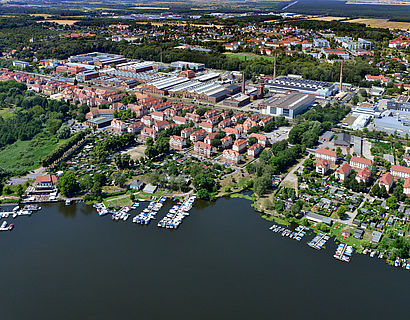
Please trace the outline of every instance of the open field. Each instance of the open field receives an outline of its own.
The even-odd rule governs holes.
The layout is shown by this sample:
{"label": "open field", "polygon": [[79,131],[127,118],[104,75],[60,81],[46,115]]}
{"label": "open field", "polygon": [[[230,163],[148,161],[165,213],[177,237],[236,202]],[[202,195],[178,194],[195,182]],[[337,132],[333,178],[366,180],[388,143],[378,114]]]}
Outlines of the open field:
{"label": "open field", "polygon": [[3,119],[7,119],[11,118],[14,114],[14,112],[13,108],[3,108],[5,109],[0,109],[0,115]]}
{"label": "open field", "polygon": [[257,58],[261,58],[269,60],[273,62],[274,61],[274,57],[272,56],[264,56],[248,53],[224,53],[231,57],[240,59],[241,60],[249,60]]}
{"label": "open field", "polygon": [[30,16],[37,17],[42,17],[46,19],[47,18],[51,17],[53,15],[51,14],[40,13],[36,13],[34,14],[30,14]]}
{"label": "open field", "polygon": [[58,140],[57,138],[51,137],[46,133],[37,135],[37,137],[30,141],[18,141],[0,150],[0,167],[16,174],[21,174],[39,167],[43,158],[64,142],[66,140]]}
{"label": "open field", "polygon": [[405,22],[391,21],[387,19],[354,19],[350,20],[342,21],[344,22],[355,23],[359,23],[366,24],[366,26],[376,28],[385,28],[392,29],[409,30],[410,28],[410,22]]}
{"label": "open field", "polygon": [[168,10],[171,8],[167,7],[163,7],[147,6],[135,6],[133,7],[132,8],[132,9],[149,10]]}
{"label": "open field", "polygon": [[46,21],[48,22],[52,22],[62,25],[72,25],[77,22],[79,22],[79,20],[67,20],[69,19],[65,20],[56,19],[54,20],[41,20],[36,22],[41,23]]}
{"label": "open field", "polygon": [[345,17],[331,16],[316,16],[318,17],[314,17],[308,18],[308,20],[312,20],[325,21],[338,21],[342,20],[349,19],[349,17]]}

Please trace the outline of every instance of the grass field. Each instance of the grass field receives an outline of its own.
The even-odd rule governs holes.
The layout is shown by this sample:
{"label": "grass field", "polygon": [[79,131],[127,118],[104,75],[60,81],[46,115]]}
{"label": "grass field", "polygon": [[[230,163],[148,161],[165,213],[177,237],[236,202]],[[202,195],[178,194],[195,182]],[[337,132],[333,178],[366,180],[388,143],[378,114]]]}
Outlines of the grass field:
{"label": "grass field", "polygon": [[336,21],[348,19],[348,17],[329,16],[321,16],[319,17],[313,17],[308,19],[310,20],[327,21]]}
{"label": "grass field", "polygon": [[251,60],[257,58],[262,58],[273,62],[274,61],[274,57],[272,56],[263,56],[250,53],[224,53],[226,54],[230,56],[230,57],[237,58],[243,61],[244,60]]}
{"label": "grass field", "polygon": [[0,116],[4,119],[8,119],[12,117],[14,113],[14,112],[13,108],[3,108],[5,109],[0,109]]}
{"label": "grass field", "polygon": [[41,162],[44,157],[50,153],[58,146],[62,144],[65,140],[59,140],[54,137],[50,137],[49,134],[44,132],[45,133],[40,134],[30,141],[18,141],[0,150],[0,167],[13,173],[13,175],[19,175],[39,167],[41,166]]}
{"label": "grass field", "polygon": [[79,22],[79,20],[63,20],[58,19],[54,20],[41,20],[36,22],[41,23],[45,21],[49,22],[53,22],[61,25],[72,25],[77,22]]}
{"label": "grass field", "polygon": [[366,24],[366,26],[376,28],[385,28],[392,29],[409,30],[410,28],[410,22],[405,22],[391,21],[387,19],[354,19],[350,20],[342,21],[344,22],[355,23],[359,23]]}

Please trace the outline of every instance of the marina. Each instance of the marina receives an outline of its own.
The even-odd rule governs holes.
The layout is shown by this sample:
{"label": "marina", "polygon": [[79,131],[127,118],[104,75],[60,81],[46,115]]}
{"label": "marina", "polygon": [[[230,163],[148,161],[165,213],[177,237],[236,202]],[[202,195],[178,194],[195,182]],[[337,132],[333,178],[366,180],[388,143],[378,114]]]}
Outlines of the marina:
{"label": "marina", "polygon": [[330,237],[327,235],[320,233],[319,233],[307,244],[311,247],[315,249],[319,250],[323,248],[327,241]]}
{"label": "marina", "polygon": [[299,226],[295,228],[295,232],[282,226],[273,224],[269,229],[274,232],[276,233],[280,233],[282,236],[297,240],[297,241],[301,241],[304,236],[305,236],[307,231],[309,230],[308,228],[303,226]]}
{"label": "marina", "polygon": [[159,227],[171,229],[175,229],[179,227],[183,220],[186,216],[189,216],[189,212],[192,208],[194,202],[196,198],[197,197],[193,196],[188,198],[187,198],[182,202],[178,202],[178,204],[173,206],[169,211],[167,215],[161,220],[158,222],[157,226]]}
{"label": "marina", "polygon": [[346,244],[340,243],[338,246],[334,255],[334,258],[345,262],[350,262],[351,257],[354,250],[353,247]]}

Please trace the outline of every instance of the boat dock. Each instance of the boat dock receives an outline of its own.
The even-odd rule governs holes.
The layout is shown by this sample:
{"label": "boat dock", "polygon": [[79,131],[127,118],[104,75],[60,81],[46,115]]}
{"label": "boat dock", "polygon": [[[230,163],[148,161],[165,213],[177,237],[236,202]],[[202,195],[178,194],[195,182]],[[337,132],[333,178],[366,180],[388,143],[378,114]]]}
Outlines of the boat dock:
{"label": "boat dock", "polygon": [[295,240],[300,241],[306,234],[307,230],[309,230],[308,228],[303,226],[299,226],[293,231],[284,227],[277,225],[274,224],[268,229],[276,233],[281,233],[282,236],[285,236]]}
{"label": "boat dock", "polygon": [[351,256],[353,252],[353,247],[346,244],[340,243],[337,248],[336,253],[335,251],[334,258],[335,258],[341,261],[348,262],[350,262]]}
{"label": "boat dock", "polygon": [[183,202],[179,202],[171,208],[166,216],[162,219],[161,219],[157,225],[158,227],[170,229],[175,229],[179,227],[183,220],[186,216],[189,216],[189,212],[192,208],[194,202],[196,198],[195,196],[190,196],[192,197],[187,197]]}
{"label": "boat dock", "polygon": [[320,233],[314,237],[308,244],[311,247],[318,250],[322,249],[325,244],[329,238],[329,236],[325,234]]}

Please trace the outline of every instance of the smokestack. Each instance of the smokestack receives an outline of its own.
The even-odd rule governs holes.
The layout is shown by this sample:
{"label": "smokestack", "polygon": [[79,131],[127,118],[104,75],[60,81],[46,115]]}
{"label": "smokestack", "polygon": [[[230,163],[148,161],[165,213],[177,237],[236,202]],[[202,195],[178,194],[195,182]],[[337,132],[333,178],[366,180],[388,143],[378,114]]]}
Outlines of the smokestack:
{"label": "smokestack", "polygon": [[242,76],[242,94],[245,94],[245,75],[243,71]]}
{"label": "smokestack", "polygon": [[277,54],[275,49],[274,60],[274,72],[273,77],[275,80],[276,76],[276,62]]}
{"label": "smokestack", "polygon": [[343,67],[344,61],[343,59],[341,63],[340,76],[340,81],[339,88],[339,92],[342,92],[343,75]]}
{"label": "smokestack", "polygon": [[161,47],[160,54],[160,62],[163,63],[163,58],[162,49]]}

